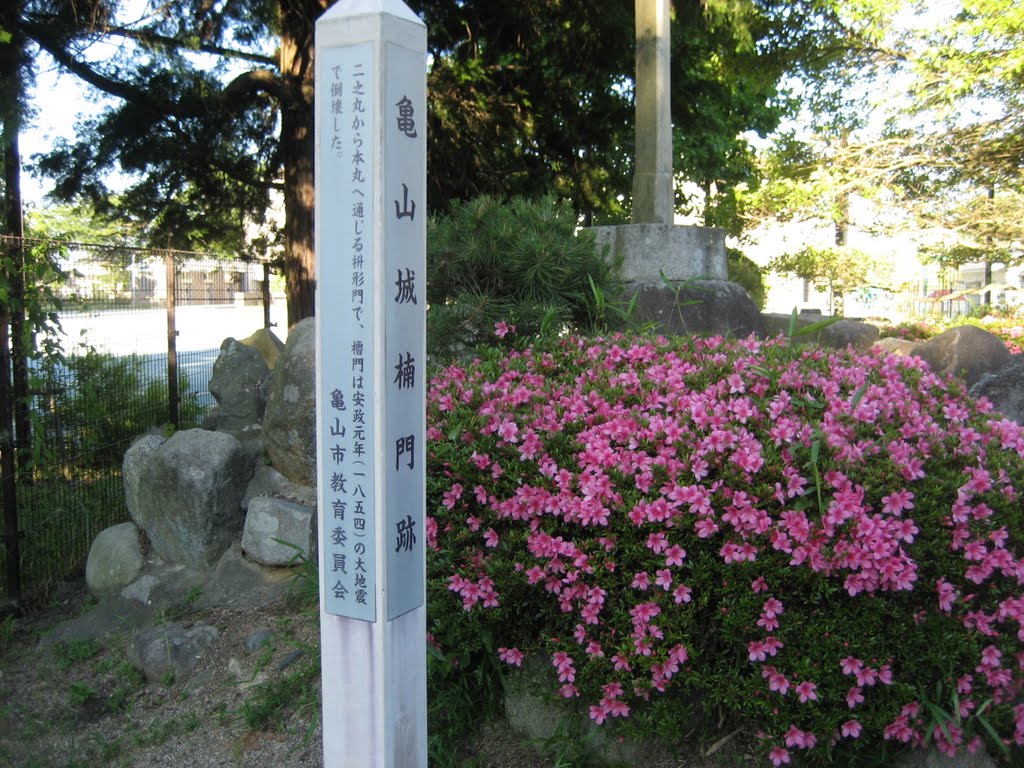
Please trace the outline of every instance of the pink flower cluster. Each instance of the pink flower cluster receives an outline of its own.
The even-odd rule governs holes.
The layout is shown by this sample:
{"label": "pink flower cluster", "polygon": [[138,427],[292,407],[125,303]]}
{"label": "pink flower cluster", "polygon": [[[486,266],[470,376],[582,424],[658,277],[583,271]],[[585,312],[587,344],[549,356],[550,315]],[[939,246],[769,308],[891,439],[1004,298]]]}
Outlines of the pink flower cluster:
{"label": "pink flower cluster", "polygon": [[[778,342],[710,340],[616,339],[567,339],[551,349],[503,353],[503,357],[442,370],[430,388],[432,487],[437,519],[431,546],[458,556],[445,581],[467,610],[502,607],[506,590],[548,601],[560,625],[511,633],[498,655],[509,665],[522,664],[520,647],[555,645],[552,661],[563,697],[585,697],[595,722],[629,716],[631,705],[678,685],[699,684],[701,670],[721,662],[749,699],[735,704],[778,716],[765,741],[773,765],[790,762],[790,750],[866,737],[869,723],[888,717],[872,737],[920,744],[928,731],[906,690],[927,681],[913,679],[920,661],[903,655],[896,640],[882,663],[860,651],[873,632],[958,631],[978,648],[956,673],[974,677],[962,697],[965,720],[986,698],[1011,713],[1016,730],[1002,737],[1024,746],[1024,707],[1015,704],[1024,689],[1024,565],[1017,484],[1024,483],[1024,432],[1018,424],[993,417],[986,403],[969,404],[953,384],[934,375],[919,360],[807,349],[795,354]],[[868,627],[840,638],[816,627],[802,603],[813,590],[868,613],[890,595],[912,606],[900,627]],[[978,745],[962,728],[945,726],[931,736],[944,748]],[[719,661],[715,654],[739,654],[749,669]],[[599,683],[579,688],[580,668]]]}

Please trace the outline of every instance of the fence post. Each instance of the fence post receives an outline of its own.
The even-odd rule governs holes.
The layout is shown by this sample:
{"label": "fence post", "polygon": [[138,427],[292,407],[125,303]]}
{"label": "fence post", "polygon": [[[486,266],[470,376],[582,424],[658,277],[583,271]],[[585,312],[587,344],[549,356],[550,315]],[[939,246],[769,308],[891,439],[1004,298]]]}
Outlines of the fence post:
{"label": "fence post", "polygon": [[179,427],[179,399],[176,352],[176,339],[177,335],[175,314],[176,306],[176,273],[173,255],[169,252],[165,254],[166,292],[168,397],[169,422],[175,430]]}
{"label": "fence post", "polygon": [[262,291],[262,298],[264,321],[264,328],[268,329],[272,327],[271,316],[271,298],[270,279],[270,266],[267,262],[262,265],[263,270]]}
{"label": "fence post", "polygon": [[5,557],[6,595],[10,605],[16,609],[21,600],[20,539],[16,490],[16,473],[13,402],[11,381],[9,315],[5,307],[0,318],[0,479],[0,493],[3,509],[3,530],[2,537],[5,547]]}

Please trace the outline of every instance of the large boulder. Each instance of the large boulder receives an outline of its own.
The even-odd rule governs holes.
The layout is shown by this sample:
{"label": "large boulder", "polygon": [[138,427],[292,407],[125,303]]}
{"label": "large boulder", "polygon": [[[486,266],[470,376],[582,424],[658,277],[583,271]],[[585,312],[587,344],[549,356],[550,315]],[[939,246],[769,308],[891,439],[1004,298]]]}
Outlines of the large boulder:
{"label": "large boulder", "polygon": [[257,608],[271,604],[287,595],[293,583],[294,568],[274,568],[263,566],[245,557],[237,540],[222,556],[202,589],[202,593],[196,602],[196,606],[201,609],[224,607],[243,609]]}
{"label": "large boulder", "polygon": [[1007,365],[995,372],[982,375],[969,391],[972,397],[986,397],[994,406],[997,411],[1009,419],[1024,425],[1024,355],[1015,355]]}
{"label": "large boulder", "polygon": [[262,434],[261,422],[265,408],[265,394],[264,387],[271,372],[260,353],[255,349],[231,337],[222,342],[220,354],[214,364],[208,389],[217,402],[215,424],[217,430],[231,433],[245,445],[258,441]]}
{"label": "large boulder", "polygon": [[313,318],[306,318],[291,328],[284,351],[274,369],[262,427],[266,451],[274,468],[294,483],[310,486],[316,486],[315,421],[316,415],[315,362],[315,326]]}
{"label": "large boulder", "polygon": [[893,337],[885,337],[879,339],[873,346],[873,350],[886,354],[891,354],[897,356],[906,356],[910,354],[915,342],[905,339],[901,339]]}
{"label": "large boulder", "polygon": [[103,530],[97,536],[91,545],[86,564],[86,585],[89,592],[96,597],[107,597],[117,594],[138,577],[144,562],[144,557],[139,530],[135,523],[127,522]]}
{"label": "large boulder", "polygon": [[1011,356],[1004,343],[996,336],[975,326],[966,325],[951,329],[930,339],[915,344],[910,353],[926,361],[934,372],[943,374],[961,376],[970,387],[977,383],[983,375],[998,371],[1010,362]]}
{"label": "large boulder", "polygon": [[144,434],[135,440],[126,451],[122,464],[122,475],[127,509],[132,519],[138,523],[137,515],[142,502],[149,494],[148,490],[141,485],[142,472],[154,452],[167,441],[165,437],[154,434]]}
{"label": "large boulder", "polygon": [[733,337],[745,337],[753,334],[764,335],[764,324],[760,312],[744,288],[737,283],[721,280],[691,280],[670,285],[638,283],[626,287],[636,296],[636,307],[630,321],[637,326],[651,325],[657,332],[669,335],[699,334],[704,335],[729,335]]}
{"label": "large boulder", "polygon": [[315,528],[315,509],[278,498],[266,496],[259,496],[252,499],[249,504],[241,541],[243,551],[250,558],[263,566],[289,566],[298,554],[308,559],[313,557]]}
{"label": "large boulder", "polygon": [[242,501],[242,507],[247,510],[251,501],[257,497],[266,496],[286,499],[308,507],[316,507],[317,501],[317,489],[312,487],[293,483],[271,466],[257,466],[254,476],[248,485]]}
{"label": "large boulder", "polygon": [[795,319],[791,314],[770,313],[763,316],[766,336],[772,338],[779,336],[790,337],[797,343],[816,343],[830,348],[845,349],[850,346],[861,352],[868,352],[879,341],[879,331],[875,325],[854,320],[821,316],[820,312],[800,312]]}
{"label": "large boulder", "polygon": [[879,338],[879,331],[877,327],[870,324],[857,321],[842,319],[828,326],[820,332],[819,341],[822,345],[838,349],[844,349],[851,347],[860,353],[870,351]]}
{"label": "large boulder", "polygon": [[213,626],[197,625],[187,629],[175,623],[159,625],[138,634],[128,646],[127,656],[130,663],[145,675],[149,682],[169,682],[187,677],[196,666],[199,660],[220,634]]}
{"label": "large boulder", "polygon": [[269,370],[273,370],[285,345],[270,328],[261,328],[246,338],[241,340],[241,343],[257,351],[265,362]]}
{"label": "large boulder", "polygon": [[194,429],[176,433],[153,453],[142,469],[140,484],[146,491],[134,518],[147,535],[154,551],[165,560],[201,569],[212,567],[241,531],[243,514],[241,500],[252,473],[252,460],[237,439],[226,433]]}

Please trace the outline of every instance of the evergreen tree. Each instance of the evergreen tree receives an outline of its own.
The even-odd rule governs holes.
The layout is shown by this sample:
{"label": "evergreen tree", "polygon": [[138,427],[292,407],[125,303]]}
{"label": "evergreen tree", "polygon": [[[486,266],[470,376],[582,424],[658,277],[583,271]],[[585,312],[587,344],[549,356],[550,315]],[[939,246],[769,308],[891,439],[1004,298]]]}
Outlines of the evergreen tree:
{"label": "evergreen tree", "polygon": [[[69,201],[84,197],[99,209],[112,206],[144,223],[154,245],[244,251],[244,222],[262,218],[273,192],[281,193],[285,212],[283,237],[290,323],[313,313],[313,34],[315,21],[332,0],[167,0],[134,22],[118,17],[119,0],[26,0],[20,28],[67,71],[120,100],[119,105],[78,126],[78,140],[60,145],[36,166],[57,180],[56,197]],[[523,0],[511,4],[481,0],[410,0],[409,6],[427,22],[431,60],[429,87],[428,203],[435,212],[479,194],[524,195],[556,194],[592,222],[623,220],[628,212],[632,154],[633,5],[623,0]],[[794,106],[779,85],[784,75],[816,71],[856,49],[859,39],[837,0],[793,2],[750,0],[678,0],[673,23],[673,116],[679,141],[678,173],[709,188],[728,190],[752,178],[752,155],[741,133],[771,131]],[[112,168],[130,175],[134,182],[113,202],[103,180]],[[87,47],[99,41],[120,46],[115,54],[100,61]],[[734,219],[727,204],[712,221]]]}

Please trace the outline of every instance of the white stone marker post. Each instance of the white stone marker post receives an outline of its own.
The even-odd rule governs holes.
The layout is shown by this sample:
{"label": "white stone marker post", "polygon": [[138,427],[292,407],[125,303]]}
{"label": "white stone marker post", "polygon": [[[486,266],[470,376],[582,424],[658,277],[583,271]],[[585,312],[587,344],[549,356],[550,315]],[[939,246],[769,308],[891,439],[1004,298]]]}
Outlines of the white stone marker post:
{"label": "white stone marker post", "polygon": [[400,0],[340,0],[316,24],[316,63],[317,445],[324,765],[328,768],[423,768],[427,765],[425,615],[425,407],[426,27]]}

